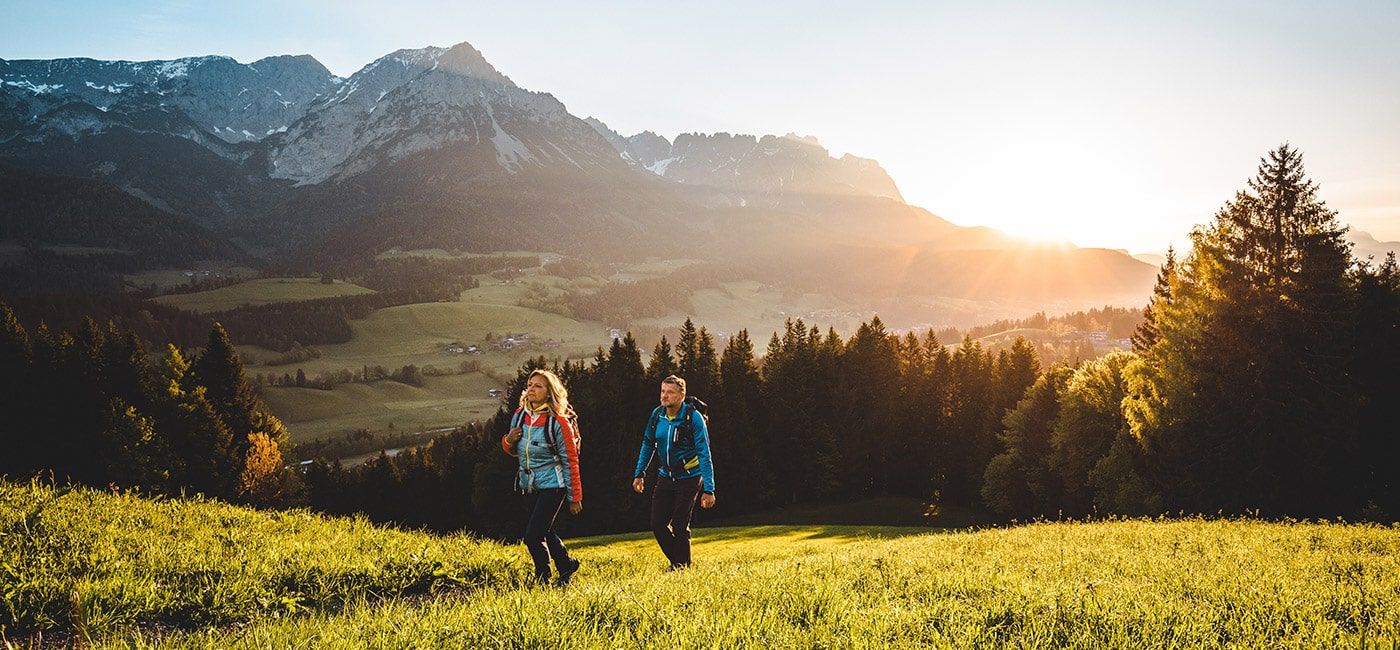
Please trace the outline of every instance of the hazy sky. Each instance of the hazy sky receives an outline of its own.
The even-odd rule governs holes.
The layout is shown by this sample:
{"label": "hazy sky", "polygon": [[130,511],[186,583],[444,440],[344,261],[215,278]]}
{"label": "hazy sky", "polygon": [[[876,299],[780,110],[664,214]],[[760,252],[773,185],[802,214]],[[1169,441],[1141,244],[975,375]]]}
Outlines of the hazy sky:
{"label": "hazy sky", "polygon": [[815,135],[836,155],[848,153],[879,160],[910,201],[959,224],[992,226],[1013,233],[1147,252],[1182,242],[1192,225],[1205,222],[1253,173],[1260,155],[1286,140],[1302,150],[1311,176],[1343,220],[1384,240],[1400,240],[1400,2],[1253,2],[1089,3],[674,2],[434,3],[412,0],[204,3],[174,0],[133,2],[0,2],[0,58],[164,59],[223,53],[245,63],[274,54],[311,54],[342,77],[392,50],[469,41],[521,87],[553,93],[577,116],[595,116],[625,135],[648,129],[670,138],[683,131]]}

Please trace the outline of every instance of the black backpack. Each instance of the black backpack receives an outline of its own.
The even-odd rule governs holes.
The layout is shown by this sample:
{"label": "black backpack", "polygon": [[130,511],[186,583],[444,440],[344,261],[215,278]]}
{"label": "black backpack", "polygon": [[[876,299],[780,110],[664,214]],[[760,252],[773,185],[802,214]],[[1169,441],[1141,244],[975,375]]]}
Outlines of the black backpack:
{"label": "black backpack", "polygon": [[[703,420],[708,428],[707,404],[695,396],[688,396],[682,404],[681,409],[678,415],[686,415],[678,426],[673,429],[673,444],[677,443],[689,446],[694,444],[694,426],[692,420],[685,412],[687,406],[701,414]],[[648,427],[649,434],[654,436],[661,414],[665,409],[659,406],[654,412]]]}

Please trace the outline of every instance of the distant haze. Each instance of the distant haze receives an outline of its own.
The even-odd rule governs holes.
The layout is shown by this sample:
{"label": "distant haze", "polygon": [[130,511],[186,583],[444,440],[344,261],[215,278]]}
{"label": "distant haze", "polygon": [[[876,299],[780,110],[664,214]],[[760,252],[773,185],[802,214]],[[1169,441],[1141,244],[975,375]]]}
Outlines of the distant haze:
{"label": "distant haze", "polygon": [[1192,225],[1205,222],[1253,173],[1258,157],[1285,140],[1303,151],[1309,172],[1342,220],[1387,242],[1400,237],[1400,3],[1195,2],[1131,6],[1114,3],[986,3],[955,8],[906,3],[828,6],[824,3],[561,3],[532,7],[415,2],[249,2],[215,7],[168,0],[159,2],[10,2],[0,29],[0,58],[170,59],[200,54],[226,54],[245,62],[276,54],[310,54],[343,77],[394,48],[471,42],[522,87],[552,92],[575,115],[594,115],[625,136],[648,129],[670,138],[684,132],[795,133],[815,136],[836,155],[850,153],[881,162],[907,200],[959,224],[992,226],[1012,234],[1139,251],[1159,251],[1182,242]]}

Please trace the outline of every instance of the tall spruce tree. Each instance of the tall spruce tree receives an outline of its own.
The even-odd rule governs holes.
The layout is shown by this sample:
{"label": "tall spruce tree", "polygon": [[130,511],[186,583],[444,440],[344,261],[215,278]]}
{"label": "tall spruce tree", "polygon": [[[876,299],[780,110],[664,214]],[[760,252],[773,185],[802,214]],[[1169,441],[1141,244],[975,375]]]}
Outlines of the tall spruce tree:
{"label": "tall spruce tree", "polygon": [[1018,517],[1050,514],[1060,502],[1060,482],[1049,466],[1052,430],[1060,411],[1061,399],[1073,371],[1060,366],[1048,372],[1035,381],[1015,407],[1003,419],[1004,430],[997,436],[1003,451],[987,463],[981,488],[982,501],[991,509],[1005,516]]}
{"label": "tall spruce tree", "polygon": [[686,379],[688,384],[691,378],[697,374],[699,351],[699,332],[691,319],[687,318],[683,324],[675,348],[677,360],[677,374]]}
{"label": "tall spruce tree", "polygon": [[646,375],[648,382],[659,385],[662,379],[678,371],[673,354],[672,347],[664,334],[653,349],[646,368]]}
{"label": "tall spruce tree", "polygon": [[33,352],[29,334],[8,305],[0,303],[0,413],[5,413],[6,425],[0,427],[0,465],[0,475],[6,475],[13,479],[28,476],[37,469],[37,460],[40,450],[40,436],[32,416],[34,379]]}
{"label": "tall spruce tree", "polygon": [[1360,404],[1356,417],[1359,457],[1364,459],[1362,495],[1368,506],[1373,505],[1380,510],[1362,513],[1383,521],[1392,521],[1400,515],[1400,437],[1395,434],[1394,401],[1400,390],[1400,322],[1400,269],[1392,251],[1378,267],[1372,268],[1369,264],[1357,265],[1354,282],[1357,299],[1357,315],[1351,365],[1360,394]]}
{"label": "tall spruce tree", "polygon": [[976,504],[986,464],[999,451],[996,436],[996,400],[991,361],[981,345],[969,336],[965,336],[962,342],[951,355],[947,453],[950,460],[948,475],[943,496],[952,502],[968,505]]}
{"label": "tall spruce tree", "polygon": [[1171,301],[1171,285],[1176,273],[1176,260],[1174,248],[1168,247],[1164,264],[1160,267],[1148,305],[1143,310],[1144,319],[1133,332],[1131,339],[1134,351],[1141,355],[1145,355],[1161,335],[1156,322],[1156,314],[1160,305],[1164,306]]}
{"label": "tall spruce tree", "polygon": [[1355,390],[1345,364],[1351,346],[1347,284],[1349,248],[1335,214],[1317,196],[1317,186],[1306,178],[1299,152],[1284,144],[1262,160],[1255,178],[1218,212],[1213,222],[1192,232],[1193,251],[1182,261],[1169,303],[1153,305],[1158,340],[1150,349],[1150,366],[1130,379],[1129,416],[1134,432],[1144,443],[1170,507],[1209,512],[1260,509],[1267,513],[1328,514],[1353,508],[1356,493],[1355,438],[1347,419],[1355,408]]}
{"label": "tall spruce tree", "polygon": [[204,396],[231,437],[229,452],[233,465],[227,471],[237,483],[236,493],[252,502],[267,503],[276,496],[282,481],[282,464],[270,462],[270,458],[281,454],[280,448],[288,438],[286,429],[279,419],[272,415],[258,397],[252,384],[245,378],[242,361],[222,324],[215,323],[210,332],[205,349],[192,364],[186,382],[204,388]]}
{"label": "tall spruce tree", "polygon": [[691,374],[687,379],[687,392],[703,399],[714,400],[713,394],[719,383],[719,360],[713,337],[705,327],[700,327],[697,335],[695,362]]}
{"label": "tall spruce tree", "polygon": [[913,434],[906,426],[896,429],[895,422],[901,383],[897,346],[877,315],[870,323],[862,323],[842,351],[833,400],[837,429],[841,434],[836,440],[841,460],[839,473],[846,493],[852,497],[887,493],[891,476],[891,460],[911,453]]}
{"label": "tall spruce tree", "polygon": [[771,501],[773,487],[766,471],[767,463],[759,444],[765,411],[761,396],[762,386],[753,346],[747,330],[740,330],[727,343],[720,359],[720,386],[716,402],[712,405],[713,421],[718,424],[711,431],[712,452],[723,470],[725,499],[717,503],[726,512],[739,512],[756,509],[760,505]]}

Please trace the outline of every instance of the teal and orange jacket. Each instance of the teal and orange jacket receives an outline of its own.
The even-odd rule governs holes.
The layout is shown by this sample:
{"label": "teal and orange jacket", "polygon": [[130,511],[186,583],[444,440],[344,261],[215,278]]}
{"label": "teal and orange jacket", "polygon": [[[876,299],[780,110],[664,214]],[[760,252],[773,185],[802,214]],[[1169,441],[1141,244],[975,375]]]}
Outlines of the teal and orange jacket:
{"label": "teal and orange jacket", "polygon": [[[686,479],[702,476],[702,491],[709,494],[715,494],[715,483],[706,423],[704,417],[689,403],[682,405],[675,418],[668,417],[663,406],[658,406],[649,417],[633,477],[643,477],[652,457],[659,456],[658,472],[661,476],[674,479]],[[680,425],[689,420],[691,435],[687,437]]]}
{"label": "teal and orange jacket", "polygon": [[530,413],[519,407],[511,418],[512,427],[519,426],[523,431],[521,439],[511,446],[504,435],[501,440],[502,450],[518,459],[516,488],[525,492],[547,489],[563,488],[569,502],[582,502],[582,493],[579,466],[579,452],[576,437],[567,417],[549,414],[548,410]]}

